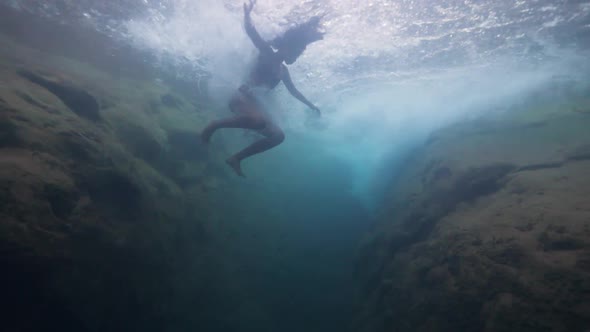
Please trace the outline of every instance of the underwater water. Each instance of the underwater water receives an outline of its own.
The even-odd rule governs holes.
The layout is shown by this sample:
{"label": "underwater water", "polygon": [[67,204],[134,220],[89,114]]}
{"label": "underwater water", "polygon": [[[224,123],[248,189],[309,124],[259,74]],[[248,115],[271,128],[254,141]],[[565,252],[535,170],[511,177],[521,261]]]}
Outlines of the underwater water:
{"label": "underwater water", "polygon": [[243,2],[231,0],[20,1],[2,0],[0,4],[0,130],[0,256],[8,273],[1,277],[11,331],[61,330],[66,331],[368,331],[584,331],[590,327],[590,202],[588,198],[590,129],[590,1],[353,0],[257,0],[251,17],[263,38],[270,40],[295,24],[320,14],[325,37],[311,45],[290,69],[296,87],[323,112],[320,119],[281,86],[265,96],[265,104],[288,138],[280,146],[242,162],[247,178],[238,178],[223,161],[259,136],[245,130],[219,130],[207,147],[200,142],[199,134],[209,121],[229,115],[228,101],[247,75],[258,53],[243,30]]}

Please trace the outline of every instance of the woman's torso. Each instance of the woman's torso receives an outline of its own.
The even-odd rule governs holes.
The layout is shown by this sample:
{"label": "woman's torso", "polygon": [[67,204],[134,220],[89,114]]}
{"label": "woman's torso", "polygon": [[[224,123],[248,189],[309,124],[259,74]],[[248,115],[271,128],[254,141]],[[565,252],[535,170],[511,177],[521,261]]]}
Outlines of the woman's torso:
{"label": "woman's torso", "polygon": [[267,54],[261,53],[258,57],[249,78],[249,85],[260,87],[264,87],[269,89],[273,89],[281,82],[282,61],[273,55],[276,54]]}

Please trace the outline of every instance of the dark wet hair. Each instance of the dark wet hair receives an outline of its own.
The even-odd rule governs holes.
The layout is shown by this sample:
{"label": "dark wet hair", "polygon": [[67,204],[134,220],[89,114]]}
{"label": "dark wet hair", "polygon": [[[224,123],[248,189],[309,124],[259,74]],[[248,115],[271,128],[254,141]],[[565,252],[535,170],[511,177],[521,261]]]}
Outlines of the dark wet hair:
{"label": "dark wet hair", "polygon": [[316,41],[323,39],[324,32],[319,31],[321,16],[314,16],[306,22],[290,28],[286,32],[272,40],[270,43],[275,49],[285,49],[302,52],[306,46]]}

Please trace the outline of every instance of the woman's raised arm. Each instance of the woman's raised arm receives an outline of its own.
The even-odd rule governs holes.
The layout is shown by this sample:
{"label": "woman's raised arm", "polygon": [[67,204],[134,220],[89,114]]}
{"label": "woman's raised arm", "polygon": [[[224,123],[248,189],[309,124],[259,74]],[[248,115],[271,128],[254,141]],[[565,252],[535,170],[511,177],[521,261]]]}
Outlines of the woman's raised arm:
{"label": "woman's raised arm", "polygon": [[269,44],[264,40],[262,38],[257,31],[254,26],[252,22],[250,14],[252,10],[256,0],[250,0],[249,3],[244,3],[244,20],[245,28],[246,32],[253,43],[259,50],[259,51],[264,53],[269,52],[273,52]]}

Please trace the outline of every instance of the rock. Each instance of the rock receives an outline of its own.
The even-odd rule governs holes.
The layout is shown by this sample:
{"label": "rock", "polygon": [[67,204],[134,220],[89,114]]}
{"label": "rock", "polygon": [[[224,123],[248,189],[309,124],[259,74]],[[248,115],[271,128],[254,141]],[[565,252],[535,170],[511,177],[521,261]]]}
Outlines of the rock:
{"label": "rock", "polygon": [[37,107],[46,111],[50,113],[56,114],[58,113],[56,110],[52,109],[46,105],[45,105],[38,101],[29,95],[21,91],[16,91],[15,93],[24,100],[31,105]]}
{"label": "rock", "polygon": [[64,158],[68,158],[77,163],[91,163],[98,152],[95,147],[88,143],[89,142],[79,135],[73,132],[59,132],[59,140],[60,144],[59,148],[63,154]]}
{"label": "rock", "polygon": [[454,189],[454,193],[457,197],[457,203],[463,201],[471,201],[481,196],[493,193],[499,190],[502,186],[501,180],[511,171],[517,168],[513,165],[505,163],[499,163],[471,169],[467,171],[457,179]]}
{"label": "rock", "polygon": [[181,130],[172,130],[167,133],[170,148],[174,154],[187,160],[191,160],[200,161],[206,159],[207,155],[206,151],[201,143],[200,134],[197,132]]}
{"label": "rock", "polygon": [[60,186],[53,184],[45,184],[43,191],[43,194],[51,206],[51,210],[56,217],[62,219],[67,219],[70,215],[77,203],[80,195],[73,191],[68,190]]}
{"label": "rock", "polygon": [[21,145],[23,141],[19,135],[17,126],[12,123],[11,121],[4,119],[0,115],[0,148],[11,147],[17,147]]}
{"label": "rock", "polygon": [[590,145],[584,145],[579,147],[578,147],[568,155],[568,159],[573,160],[581,161],[582,160],[590,160]]}
{"label": "rock", "polygon": [[[487,125],[481,130],[473,126],[456,125],[433,135],[434,139],[409,158],[396,183],[371,240],[363,245],[357,259],[356,273],[362,284],[363,295],[355,329],[368,332],[411,331],[445,332],[450,331],[580,331],[590,325],[590,298],[582,280],[590,280],[588,265],[590,254],[590,211],[587,198],[590,194],[590,162],[586,157],[590,134],[590,120],[578,115],[567,115],[550,121],[535,121],[544,125]],[[558,151],[551,148],[556,140],[562,144]],[[382,280],[387,280],[388,287],[384,288]]]}
{"label": "rock", "polygon": [[142,159],[156,167],[159,162],[163,159],[164,149],[156,139],[151,135],[147,129],[134,124],[129,124],[127,125],[119,125],[118,130],[118,136],[131,153],[138,158]]}
{"label": "rock", "polygon": [[136,222],[141,215],[142,209],[141,199],[142,194],[140,189],[129,176],[115,170],[97,170],[97,171],[81,180],[80,186],[87,191],[94,204],[96,204],[101,213],[105,213],[106,216],[116,220]]}
{"label": "rock", "polygon": [[566,233],[564,225],[557,228],[553,225],[549,225],[538,237],[540,245],[544,251],[571,251],[575,250],[582,249],[586,246],[583,239],[575,235]]}
{"label": "rock", "polygon": [[452,177],[452,171],[447,167],[439,167],[435,172],[431,181],[432,182],[437,182],[441,180],[444,180]]}
{"label": "rock", "polygon": [[[218,314],[241,304],[242,281],[233,275],[236,263],[216,241],[222,237],[210,204],[212,199],[201,189],[209,167],[203,149],[195,154],[194,133],[172,135],[173,146],[168,146],[165,133],[204,127],[204,116],[188,117],[184,111],[155,102],[163,108],[157,115],[147,109],[154,97],[145,93],[172,89],[164,83],[153,84],[152,78],[139,80],[101,71],[87,64],[25,48],[0,36],[0,161],[0,263],[3,267],[0,276],[0,305],[3,309],[2,329],[9,331],[139,331],[154,332],[168,330],[241,328],[239,320],[226,324],[235,310],[218,320]],[[40,73],[57,73],[64,77],[76,77],[76,82],[92,81],[95,90],[90,93],[78,86]],[[226,173],[220,173],[214,178],[218,190]],[[113,101],[107,108],[99,109],[98,99],[104,104]],[[163,103],[180,102],[174,99],[163,98]],[[36,72],[12,68],[39,68]],[[78,116],[62,116],[70,110]],[[181,177],[186,185],[175,184]],[[28,32],[32,21],[26,19]],[[228,153],[221,148],[219,154]]]}
{"label": "rock", "polygon": [[93,96],[87,92],[81,89],[65,83],[47,79],[39,75],[27,70],[19,70],[18,74],[31,82],[43,87],[56,96],[70,109],[79,116],[94,121],[101,120],[99,104]]}

